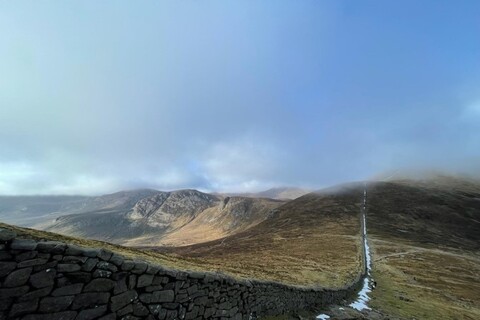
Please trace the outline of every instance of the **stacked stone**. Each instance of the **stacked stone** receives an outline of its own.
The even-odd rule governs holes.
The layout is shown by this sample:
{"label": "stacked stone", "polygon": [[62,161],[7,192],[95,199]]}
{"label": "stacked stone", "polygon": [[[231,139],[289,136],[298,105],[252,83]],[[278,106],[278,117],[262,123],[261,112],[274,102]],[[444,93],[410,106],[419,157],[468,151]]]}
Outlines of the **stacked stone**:
{"label": "stacked stone", "polygon": [[330,303],[334,303],[347,297],[352,289],[334,291],[297,288],[276,283],[254,282],[237,280],[220,274],[175,271],[141,261],[130,260],[105,249],[86,248],[57,242],[16,238],[15,232],[0,228],[0,319],[44,319],[48,320],[131,319],[250,319],[260,315],[279,314],[295,310],[318,308]]}

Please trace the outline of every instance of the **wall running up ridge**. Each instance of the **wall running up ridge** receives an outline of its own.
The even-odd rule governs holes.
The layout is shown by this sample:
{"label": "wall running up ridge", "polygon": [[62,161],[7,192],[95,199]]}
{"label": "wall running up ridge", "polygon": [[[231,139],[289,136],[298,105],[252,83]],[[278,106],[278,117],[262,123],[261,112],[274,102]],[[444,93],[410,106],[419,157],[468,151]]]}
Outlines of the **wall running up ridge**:
{"label": "wall running up ridge", "polygon": [[296,287],[270,282],[239,280],[220,274],[176,271],[142,261],[132,261],[112,252],[103,249],[79,247],[65,243],[18,238],[14,232],[6,229],[0,229],[0,319],[79,320],[97,319],[108,320],[113,319],[253,319],[266,315],[276,315],[297,310],[317,310],[329,304],[336,303],[348,298],[358,285],[358,281],[348,287],[337,290],[317,289]]}

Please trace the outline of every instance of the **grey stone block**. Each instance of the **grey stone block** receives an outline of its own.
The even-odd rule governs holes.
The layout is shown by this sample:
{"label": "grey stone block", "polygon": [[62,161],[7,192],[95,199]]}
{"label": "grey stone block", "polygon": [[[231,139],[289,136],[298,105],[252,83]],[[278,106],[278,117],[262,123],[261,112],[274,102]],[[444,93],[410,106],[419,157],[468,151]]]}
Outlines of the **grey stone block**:
{"label": "grey stone block", "polygon": [[167,310],[166,316],[165,319],[169,320],[173,320],[177,318],[178,314],[178,311],[176,310]]}
{"label": "grey stone block", "polygon": [[42,259],[38,258],[36,259],[26,260],[18,263],[18,268],[28,267],[33,266],[42,265],[47,263],[47,261],[46,259]]}
{"label": "grey stone block", "polygon": [[54,280],[56,275],[56,271],[53,269],[47,269],[42,271],[41,271],[30,276],[30,280],[29,281],[31,285],[35,288],[41,288],[54,285]]}
{"label": "grey stone block", "polygon": [[166,310],[162,308],[163,307],[159,304],[152,304],[148,306],[149,309],[151,314],[153,314],[158,319],[165,319],[166,315]]}
{"label": "grey stone block", "polygon": [[41,264],[33,266],[33,272],[36,272],[44,270],[49,269],[55,268],[58,263],[57,261],[51,261],[44,264]]}
{"label": "grey stone block", "polygon": [[87,309],[80,311],[78,315],[75,320],[90,320],[95,319],[101,316],[107,312],[107,307],[108,306],[104,305],[103,306],[99,306],[95,308]]}
{"label": "grey stone block", "polygon": [[148,266],[146,262],[140,261],[135,261],[135,265],[131,272],[137,274],[142,274],[146,271]]}
{"label": "grey stone block", "polygon": [[0,288],[0,300],[5,300],[3,299],[19,297],[23,295],[29,291],[29,287],[27,286],[21,286],[23,287],[9,288]]}
{"label": "grey stone block", "polygon": [[113,272],[117,272],[118,270],[118,269],[115,265],[105,261],[99,261],[96,266],[98,269],[107,270]]}
{"label": "grey stone block", "polygon": [[81,270],[81,266],[77,264],[69,263],[61,263],[57,265],[57,272],[67,273],[72,272],[80,271]]}
{"label": "grey stone block", "polygon": [[188,274],[189,278],[194,279],[204,279],[205,277],[205,273],[198,272],[194,272],[192,271]]}
{"label": "grey stone block", "polygon": [[146,274],[144,274],[138,277],[137,286],[139,288],[148,286],[152,284],[154,276],[152,275]]}
{"label": "grey stone block", "polygon": [[56,241],[47,241],[43,242],[39,242],[37,246],[38,251],[43,252],[54,254],[63,254],[65,251],[67,247],[68,246],[64,243]]}
{"label": "grey stone block", "polygon": [[14,299],[12,298],[2,299],[2,303],[0,303],[0,314],[5,317],[7,315],[2,312],[8,313],[8,310],[10,310],[12,304]]}
{"label": "grey stone block", "polygon": [[114,295],[116,295],[124,292],[128,290],[127,284],[126,283],[126,279],[124,278],[121,279],[116,281],[114,288],[114,292],[113,290]]}
{"label": "grey stone block", "polygon": [[97,264],[98,263],[98,259],[94,258],[90,258],[83,264],[82,269],[84,271],[89,272],[93,270]]}
{"label": "grey stone block", "polygon": [[119,267],[123,264],[124,260],[125,259],[121,256],[117,254],[113,254],[111,258],[110,257],[110,262],[114,264],[118,267]]}
{"label": "grey stone block", "polygon": [[117,317],[121,317],[126,315],[129,314],[133,313],[133,308],[132,304],[128,304],[128,305],[122,308],[115,313],[117,313]]}
{"label": "grey stone block", "polygon": [[8,274],[4,281],[3,286],[4,287],[17,287],[26,284],[32,271],[32,268],[24,268],[22,269],[18,269]]}
{"label": "grey stone block", "polygon": [[135,266],[135,262],[134,262],[130,260],[127,260],[122,263],[121,268],[124,271],[128,271],[132,270]]}
{"label": "grey stone block", "polygon": [[37,251],[27,251],[16,255],[15,257],[15,261],[20,262],[25,261],[23,260],[28,260],[32,259],[36,257],[38,253]]}
{"label": "grey stone block", "polygon": [[7,229],[1,228],[0,229],[0,241],[11,241],[17,236],[16,232]]}
{"label": "grey stone block", "polygon": [[149,286],[145,287],[144,291],[150,293],[155,291],[159,291],[163,289],[164,289],[162,285],[159,285],[155,286]]}
{"label": "grey stone block", "polygon": [[22,320],[74,320],[77,315],[77,312],[73,311],[65,311],[61,312],[48,314],[29,314],[22,318]]}
{"label": "grey stone block", "polygon": [[65,311],[72,303],[74,299],[74,296],[59,296],[55,297],[45,297],[40,300],[39,307],[39,312],[44,313],[52,313],[56,312]]}
{"label": "grey stone block", "polygon": [[73,272],[71,273],[66,273],[65,276],[73,282],[79,282],[86,283],[91,281],[92,275],[90,272]]}
{"label": "grey stone block", "polygon": [[81,247],[73,244],[69,244],[66,249],[65,254],[75,256],[79,256],[83,254],[84,249]]}
{"label": "grey stone block", "polygon": [[179,303],[171,302],[165,302],[167,303],[162,303],[162,307],[166,309],[173,310],[174,310],[178,309],[180,305]]}
{"label": "grey stone block", "polygon": [[105,249],[100,249],[97,255],[97,257],[101,259],[102,260],[109,261],[113,254],[114,253],[110,251]]}
{"label": "grey stone block", "polygon": [[112,297],[110,307],[112,311],[116,311],[122,308],[136,300],[138,297],[137,291],[131,290],[129,291],[128,291]]}
{"label": "grey stone block", "polygon": [[117,319],[116,314],[117,313],[112,313],[108,314],[98,319],[99,320],[115,320]]}
{"label": "grey stone block", "polygon": [[13,304],[10,310],[9,314],[9,318],[16,318],[20,316],[32,313],[36,311],[38,306],[38,300],[31,300],[33,301],[21,302]]}
{"label": "grey stone block", "polygon": [[152,302],[152,294],[150,293],[143,293],[139,295],[139,299],[142,303],[149,304]]}
{"label": "grey stone block", "polygon": [[0,251],[0,261],[9,261],[13,260],[13,256],[8,252],[4,251]]}
{"label": "grey stone block", "polygon": [[83,255],[89,257],[93,258],[98,257],[99,254],[101,249],[97,248],[84,248],[83,251]]}
{"label": "grey stone block", "polygon": [[96,278],[109,278],[112,274],[112,272],[107,270],[96,269],[93,273],[93,277]]}
{"label": "grey stone block", "polygon": [[50,287],[46,287],[28,292],[29,293],[24,294],[17,298],[18,301],[21,302],[38,299],[39,298],[49,295],[53,288],[51,285]]}
{"label": "grey stone block", "polygon": [[73,263],[84,264],[88,259],[88,257],[81,256],[77,256],[69,255],[63,257],[62,261],[66,263]]}
{"label": "grey stone block", "polygon": [[101,278],[99,278],[93,280],[85,286],[84,291],[85,292],[105,292],[109,291],[113,289],[115,285],[115,283],[113,280]]}
{"label": "grey stone block", "polygon": [[63,287],[55,289],[52,293],[52,296],[58,296],[75,295],[81,293],[84,285],[83,283],[77,283],[75,284],[67,285]]}
{"label": "grey stone block", "polygon": [[156,291],[152,293],[151,303],[173,302],[174,300],[174,291],[172,290],[164,290],[160,291]]}
{"label": "grey stone block", "polygon": [[149,311],[147,307],[146,307],[141,303],[138,302],[133,304],[133,313],[135,316],[144,317],[148,315],[149,313]]}
{"label": "grey stone block", "polygon": [[101,292],[103,293],[83,293],[75,296],[75,298],[71,308],[74,310],[89,308],[94,307],[97,305],[101,305],[109,303],[108,302],[110,297],[110,293]]}
{"label": "grey stone block", "polygon": [[24,250],[26,251],[31,250],[35,250],[37,247],[37,243],[35,240],[29,239],[14,239],[12,242],[11,246],[10,244],[10,249],[15,250]]}
{"label": "grey stone block", "polygon": [[154,275],[158,273],[160,269],[160,267],[155,265],[149,264],[146,271],[147,274],[151,274]]}
{"label": "grey stone block", "polygon": [[129,274],[128,281],[128,288],[131,290],[135,288],[136,286],[136,282],[137,276],[132,274],[130,276]]}
{"label": "grey stone block", "polygon": [[8,261],[6,262],[0,262],[0,277],[4,277],[5,276],[15,269],[17,265],[17,263],[12,261]]}

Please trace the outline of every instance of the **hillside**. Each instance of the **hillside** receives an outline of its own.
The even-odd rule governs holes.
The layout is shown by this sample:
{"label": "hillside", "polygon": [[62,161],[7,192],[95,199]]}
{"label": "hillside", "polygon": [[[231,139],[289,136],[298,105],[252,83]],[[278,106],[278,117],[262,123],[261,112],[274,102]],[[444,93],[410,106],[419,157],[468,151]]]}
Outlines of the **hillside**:
{"label": "hillside", "polygon": [[[60,218],[65,235],[29,229],[13,228],[20,234],[39,238],[57,240],[91,246],[103,246],[129,256],[136,256],[175,268],[197,270],[220,271],[237,277],[276,281],[298,285],[332,287],[341,287],[355,280],[361,268],[360,243],[360,207],[362,199],[363,186],[356,184],[309,194],[287,203],[275,200],[234,197],[223,198],[205,194],[192,190],[184,190],[167,196],[158,194],[139,202],[135,210],[125,214],[103,213],[75,214]],[[210,228],[203,233],[196,234],[209,237],[212,230],[226,229],[225,234],[232,233],[223,238],[200,244],[181,247],[147,248],[130,248],[86,239],[69,237],[75,235],[68,225],[83,223],[83,232],[87,233],[96,228],[105,228],[111,231],[117,229],[120,234],[130,231],[128,222],[132,223],[131,216],[138,220],[152,218],[150,228],[154,228],[170,218],[169,213],[178,214],[177,210],[184,212],[184,216],[197,215],[194,219],[174,232],[165,235],[162,240],[178,241],[175,236],[183,237],[195,235],[194,231]],[[190,207],[190,203],[195,203],[195,207],[206,208],[199,213],[195,210],[186,212],[182,206]],[[187,200],[180,195],[189,195]]]}
{"label": "hillside", "polygon": [[474,180],[443,176],[437,176],[428,179],[418,180],[404,180],[370,183],[367,220],[368,230],[374,257],[373,261],[374,277],[378,284],[378,289],[373,291],[372,307],[388,314],[403,318],[442,319],[480,319],[480,300],[478,294],[480,290],[480,206],[480,183]]}
{"label": "hillside", "polygon": [[240,233],[217,240],[184,247],[152,248],[152,250],[167,253],[175,253],[178,257],[191,259],[212,269],[222,270],[243,276],[272,280],[279,280],[286,283],[312,285],[341,286],[355,279],[361,267],[360,240],[360,208],[363,191],[363,184],[352,184],[308,194],[287,203],[276,209],[271,218]]}
{"label": "hillside", "polygon": [[102,210],[66,215],[35,225],[39,229],[86,238],[107,241],[119,244],[134,246],[159,245],[184,245],[216,239],[243,231],[252,226],[268,218],[271,210],[281,205],[282,201],[267,199],[257,199],[237,197],[224,197],[212,195],[193,190],[181,190],[170,192],[157,192],[150,196],[145,197],[124,207],[118,207],[108,210]]}

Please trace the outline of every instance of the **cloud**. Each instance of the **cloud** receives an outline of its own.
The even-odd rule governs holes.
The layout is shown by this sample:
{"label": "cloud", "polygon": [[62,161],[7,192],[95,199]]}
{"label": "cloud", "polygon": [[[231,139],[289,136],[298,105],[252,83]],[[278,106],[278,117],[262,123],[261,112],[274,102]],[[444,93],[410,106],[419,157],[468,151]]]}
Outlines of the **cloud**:
{"label": "cloud", "polygon": [[367,178],[379,172],[399,167],[420,166],[470,170],[480,155],[479,103],[476,99],[458,99],[460,87],[477,87],[480,70],[477,61],[480,51],[474,30],[478,22],[476,11],[449,4],[442,12],[451,12],[452,18],[448,20],[425,4],[413,2],[408,10],[396,3],[384,4],[375,9],[341,2],[307,1],[299,3],[288,1],[211,2],[122,4],[113,9],[109,4],[13,5],[6,2],[0,4],[0,81],[0,194],[96,194],[143,187],[163,189],[194,188],[210,191],[251,191],[282,185],[295,185],[316,188],[342,182]]}
{"label": "cloud", "polygon": [[212,189],[216,190],[235,191],[248,191],[265,189],[272,186],[275,182],[275,175],[279,172],[280,166],[277,159],[285,158],[280,150],[271,142],[261,141],[261,138],[252,136],[248,137],[244,137],[238,141],[225,141],[217,143],[212,146],[203,154],[199,169]]}

